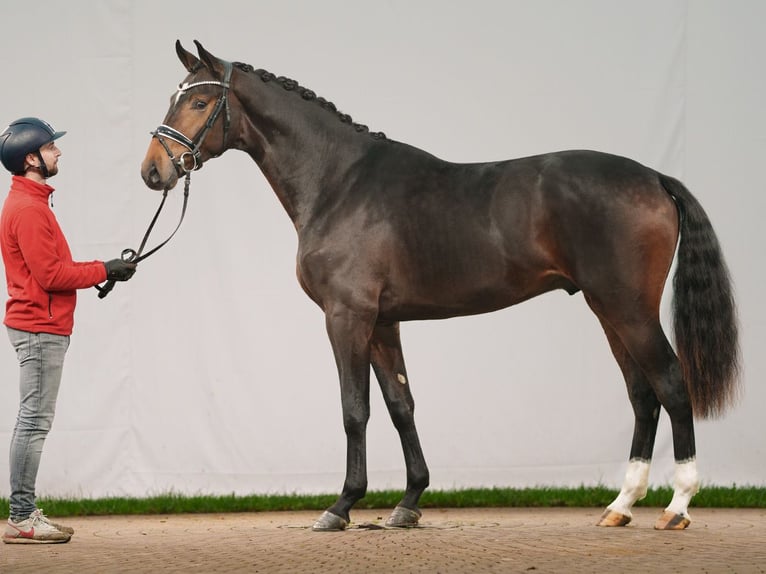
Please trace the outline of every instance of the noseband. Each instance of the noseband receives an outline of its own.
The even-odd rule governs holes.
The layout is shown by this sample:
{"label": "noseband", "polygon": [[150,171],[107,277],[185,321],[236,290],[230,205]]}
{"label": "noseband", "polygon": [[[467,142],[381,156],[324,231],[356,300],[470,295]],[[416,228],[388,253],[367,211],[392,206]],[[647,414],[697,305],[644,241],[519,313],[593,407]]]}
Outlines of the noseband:
{"label": "noseband", "polygon": [[[152,134],[161,144],[179,173],[187,173],[202,168],[201,151],[201,146],[205,138],[225,106],[226,111],[223,128],[223,145],[224,149],[231,118],[228,96],[233,66],[230,62],[223,62],[225,69],[223,81],[212,80],[180,84],[176,93],[175,100],[176,105],[182,95],[189,90],[196,87],[206,85],[216,85],[222,87],[222,94],[218,99],[215,107],[202,128],[192,139],[174,128],[164,124],[160,125]],[[164,138],[172,140],[184,146],[187,150],[178,157],[174,156]],[[191,157],[192,163],[190,168],[186,167],[186,157]]]}

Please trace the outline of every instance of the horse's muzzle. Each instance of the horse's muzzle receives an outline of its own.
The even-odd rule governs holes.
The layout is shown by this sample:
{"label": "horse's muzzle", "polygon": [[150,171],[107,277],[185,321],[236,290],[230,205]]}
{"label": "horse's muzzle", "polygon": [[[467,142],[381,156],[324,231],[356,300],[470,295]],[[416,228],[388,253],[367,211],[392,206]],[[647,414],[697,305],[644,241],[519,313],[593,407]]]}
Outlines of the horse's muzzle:
{"label": "horse's muzzle", "polygon": [[141,169],[141,176],[146,186],[154,190],[159,190],[172,189],[176,184],[178,180],[178,174],[174,165],[164,157],[159,162],[151,157],[147,157],[143,163]]}

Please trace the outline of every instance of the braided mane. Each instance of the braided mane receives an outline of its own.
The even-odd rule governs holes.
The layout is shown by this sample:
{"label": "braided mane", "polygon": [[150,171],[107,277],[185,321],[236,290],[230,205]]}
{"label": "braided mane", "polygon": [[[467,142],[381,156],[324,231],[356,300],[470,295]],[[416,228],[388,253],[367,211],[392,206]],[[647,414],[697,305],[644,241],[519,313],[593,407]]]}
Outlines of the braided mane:
{"label": "braided mane", "polygon": [[254,69],[251,65],[239,62],[234,62],[233,65],[240,70],[247,73],[255,73],[264,83],[274,81],[281,85],[286,91],[296,92],[305,100],[315,102],[328,111],[336,115],[341,122],[352,125],[357,132],[369,134],[372,138],[380,140],[387,140],[386,135],[382,132],[370,132],[368,126],[353,121],[350,115],[340,112],[333,103],[320,96],[317,96],[315,92],[302,86],[295,80],[282,76],[278,77],[272,73],[262,69]]}

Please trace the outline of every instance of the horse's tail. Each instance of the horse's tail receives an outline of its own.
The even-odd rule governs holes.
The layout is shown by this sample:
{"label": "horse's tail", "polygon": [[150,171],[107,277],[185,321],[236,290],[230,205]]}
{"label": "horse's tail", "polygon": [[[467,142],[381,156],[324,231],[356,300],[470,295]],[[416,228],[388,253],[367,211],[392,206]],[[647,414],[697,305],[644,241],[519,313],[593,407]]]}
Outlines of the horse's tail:
{"label": "horse's tail", "polygon": [[738,323],[731,279],[716,235],[710,221],[701,205],[684,185],[674,178],[660,174],[660,183],[674,199],[679,210],[680,234],[675,275],[673,281],[674,292],[672,308],[675,344],[695,416],[704,418],[720,416],[736,399],[739,385],[740,357],[738,339]]}

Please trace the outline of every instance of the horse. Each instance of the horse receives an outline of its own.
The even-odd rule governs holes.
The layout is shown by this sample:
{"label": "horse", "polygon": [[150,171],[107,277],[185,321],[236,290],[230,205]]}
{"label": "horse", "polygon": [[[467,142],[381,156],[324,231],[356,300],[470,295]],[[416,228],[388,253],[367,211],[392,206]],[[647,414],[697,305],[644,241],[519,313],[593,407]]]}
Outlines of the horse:
{"label": "horse", "polygon": [[[693,419],[719,417],[737,399],[740,367],[737,314],[731,278],[712,224],[698,201],[680,181],[623,157],[595,151],[572,150],[486,163],[454,164],[356,123],[329,101],[291,79],[214,56],[196,41],[196,57],[176,41],[176,53],[188,74],[171,97],[169,111],[151,139],[140,171],[146,187],[167,192],[184,176],[231,148],[245,151],[259,167],[293,223],[298,236],[296,271],[301,288],[322,309],[339,376],[347,455],[344,485],[336,501],[312,524],[315,531],[344,530],[349,523],[351,507],[367,493],[366,430],[369,417],[370,366],[374,372],[403,450],[406,469],[405,492],[385,523],[390,527],[416,527],[421,517],[418,501],[429,484],[429,473],[414,421],[414,404],[400,339],[400,323],[493,312],[556,289],[582,296],[599,321],[625,381],[634,414],[634,428],[626,474],[619,494],[605,509],[597,524],[606,527],[628,525],[634,503],[645,496],[661,407],[670,417],[675,462],[672,499],[654,525],[659,530],[681,530],[691,524],[687,506],[699,489]],[[672,309],[675,351],[660,324],[660,301],[677,250]]]}

